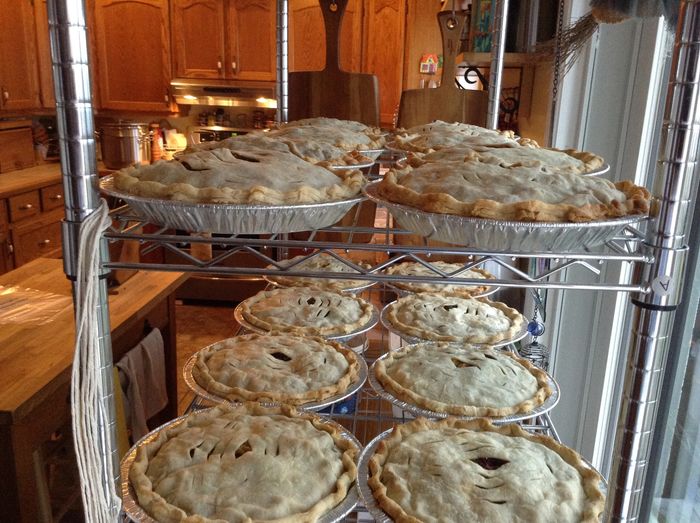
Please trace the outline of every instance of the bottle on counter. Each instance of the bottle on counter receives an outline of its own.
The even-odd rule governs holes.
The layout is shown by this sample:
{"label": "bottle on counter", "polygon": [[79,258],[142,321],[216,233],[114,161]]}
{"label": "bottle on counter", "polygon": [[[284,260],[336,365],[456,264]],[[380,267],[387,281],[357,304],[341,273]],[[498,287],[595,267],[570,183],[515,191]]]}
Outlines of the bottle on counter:
{"label": "bottle on counter", "polygon": [[159,124],[155,123],[151,123],[149,127],[150,127],[151,140],[151,156],[150,160],[152,164],[161,159],[162,159],[164,146],[163,139],[163,135],[160,128]]}

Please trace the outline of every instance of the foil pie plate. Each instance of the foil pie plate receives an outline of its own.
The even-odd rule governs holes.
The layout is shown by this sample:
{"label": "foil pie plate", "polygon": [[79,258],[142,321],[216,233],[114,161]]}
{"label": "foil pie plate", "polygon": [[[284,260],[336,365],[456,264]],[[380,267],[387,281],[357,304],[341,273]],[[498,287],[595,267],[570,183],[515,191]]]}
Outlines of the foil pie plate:
{"label": "foil pie plate", "polygon": [[[184,421],[188,415],[183,415],[157,428],[139,440],[126,454],[122,459],[120,467],[120,476],[122,500],[122,510],[132,521],[140,523],[159,523],[146,513],[144,509],[140,507],[136,494],[128,478],[131,466],[135,459],[138,448],[156,439],[161,432],[174,426]],[[359,500],[357,490],[351,486],[345,498],[337,505],[318,518],[318,523],[340,523],[354,509]],[[361,452],[362,446],[355,436],[345,428],[331,420],[319,416],[321,422],[330,424],[339,429],[341,436],[348,441]]]}
{"label": "foil pie plate", "polygon": [[529,252],[537,251],[578,252],[593,247],[600,246],[620,233],[627,225],[636,224],[647,219],[646,215],[635,215],[601,221],[581,223],[562,223],[505,221],[426,212],[412,207],[384,200],[378,193],[378,182],[370,182],[363,190],[372,201],[387,208],[401,227],[427,238],[454,244],[489,250]]}
{"label": "foil pie plate", "polygon": [[[382,509],[374,496],[371,488],[368,484],[369,474],[369,462],[375,453],[381,441],[385,440],[390,436],[393,429],[389,429],[372,439],[364,448],[359,456],[358,465],[358,472],[357,489],[359,493],[361,501],[376,523],[393,523],[394,520]],[[601,474],[601,482],[599,487],[605,497],[607,495],[607,483]],[[597,471],[586,459],[581,456],[579,456],[584,466]],[[603,520],[605,514],[601,514],[600,519]]]}
{"label": "foil pie plate", "polygon": [[337,222],[356,204],[365,199],[361,196],[330,202],[288,205],[206,204],[148,198],[132,195],[115,189],[112,175],[100,180],[100,189],[107,195],[119,198],[129,205],[136,215],[147,222],[175,229],[197,232],[206,232],[232,234],[266,234],[300,232],[330,226]]}
{"label": "foil pie plate", "polygon": [[363,162],[355,164],[347,165],[329,165],[328,168],[332,170],[365,170],[371,168],[375,162],[373,158],[371,162]]}
{"label": "foil pie plate", "polygon": [[[359,391],[366,382],[368,375],[368,370],[367,365],[363,357],[358,356],[357,359],[359,366],[358,376],[356,381],[351,384],[346,391],[327,398],[323,400],[308,402],[294,406],[298,409],[314,411],[320,410],[339,402],[351,396]],[[208,391],[198,384],[193,375],[193,371],[197,358],[197,352],[188,359],[183,368],[183,374],[184,380],[188,387],[198,396],[209,401],[217,404],[222,403],[230,403],[235,404],[235,401],[226,399]],[[258,402],[264,406],[274,406],[279,405],[279,402]],[[208,349],[207,347],[200,350]]]}
{"label": "foil pie plate", "polygon": [[480,417],[485,417],[495,424],[500,424],[513,423],[537,417],[550,411],[558,404],[560,397],[560,388],[553,378],[547,374],[547,383],[552,392],[548,398],[540,405],[528,412],[499,417],[473,416],[462,416],[433,411],[396,398],[393,393],[386,389],[377,378],[375,371],[376,361],[386,359],[390,353],[386,353],[375,361],[370,370],[368,381],[376,393],[381,397],[396,406],[415,415],[433,419],[455,418],[468,420]]}
{"label": "foil pie plate", "polygon": [[373,160],[373,161],[377,161],[384,151],[383,147],[380,149],[374,149],[358,150],[358,153]]}
{"label": "foil pie plate", "polygon": [[[380,320],[382,325],[390,332],[395,334],[408,343],[412,344],[430,342],[440,342],[440,340],[425,339],[411,336],[395,328],[388,318],[388,309],[395,301],[383,307],[380,313]],[[525,322],[520,331],[509,339],[494,343],[468,343],[475,347],[486,347],[497,348],[507,346],[523,339],[528,335],[527,322]],[[443,341],[449,344],[450,341]],[[451,342],[454,343],[461,343],[459,342]]]}
{"label": "foil pie plate", "polygon": [[[379,314],[373,304],[372,306],[373,310],[370,320],[363,326],[349,333],[331,336],[319,336],[325,339],[335,341],[341,343],[347,343],[357,337],[366,333],[374,327],[379,322]],[[234,310],[234,318],[243,328],[251,332],[262,334],[268,334],[268,331],[252,324],[247,321],[243,316],[241,304],[238,304]]]}

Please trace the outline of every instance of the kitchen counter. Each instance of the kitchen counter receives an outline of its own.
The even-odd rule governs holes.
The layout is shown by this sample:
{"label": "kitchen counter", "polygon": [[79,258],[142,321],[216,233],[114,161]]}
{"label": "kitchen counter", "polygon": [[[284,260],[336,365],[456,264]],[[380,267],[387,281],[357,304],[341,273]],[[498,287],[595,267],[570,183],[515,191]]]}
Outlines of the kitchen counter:
{"label": "kitchen counter", "polygon": [[[70,419],[69,387],[74,345],[74,323],[70,284],[63,272],[61,260],[39,258],[15,270],[0,276],[0,285],[32,289],[65,297],[60,310],[50,322],[44,324],[0,323],[0,366],[2,373],[0,384],[0,465],[4,473],[0,476],[0,521],[41,521],[38,494],[42,482],[40,460],[42,445]],[[115,361],[138,342],[150,328],[161,328],[166,347],[166,374],[169,402],[163,417],[169,419],[176,416],[177,408],[174,306],[174,290],[187,279],[187,274],[139,271],[119,287],[110,290],[109,302],[112,346]]]}
{"label": "kitchen counter", "polygon": [[0,173],[0,198],[7,198],[26,191],[32,190],[61,181],[61,171],[60,162],[48,163],[25,169],[4,173]]}

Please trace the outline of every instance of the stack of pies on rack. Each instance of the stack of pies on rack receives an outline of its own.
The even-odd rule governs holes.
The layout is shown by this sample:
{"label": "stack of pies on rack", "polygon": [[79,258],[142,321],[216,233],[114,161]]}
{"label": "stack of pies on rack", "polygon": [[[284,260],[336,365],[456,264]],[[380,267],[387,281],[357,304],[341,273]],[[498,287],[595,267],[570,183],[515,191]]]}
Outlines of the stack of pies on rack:
{"label": "stack of pies on rack", "polygon": [[518,333],[522,332],[527,322],[524,316],[514,309],[501,302],[494,302],[484,298],[479,299],[466,297],[451,296],[435,293],[420,293],[402,297],[387,306],[384,319],[390,328],[404,336],[433,341],[453,341],[465,343],[493,345],[512,340]]}
{"label": "stack of pies on rack", "polygon": [[422,522],[461,523],[475,521],[482,523],[500,523],[513,521],[550,523],[597,523],[604,508],[604,496],[600,489],[601,477],[584,463],[578,454],[548,437],[529,434],[516,425],[494,426],[484,419],[466,421],[453,419],[433,422],[421,418],[396,427],[388,438],[380,442],[369,462],[370,475],[368,483],[381,508],[397,522]]}
{"label": "stack of pies on rack", "polygon": [[311,288],[294,287],[262,291],[242,302],[239,306],[242,318],[255,328],[270,332],[276,331],[302,335],[312,335],[326,337],[340,337],[354,332],[369,324],[374,314],[374,308],[371,304],[356,296]]}
{"label": "stack of pies on rack", "polygon": [[[302,255],[286,260],[278,261],[277,263],[292,270],[309,272],[330,273],[357,273],[359,272],[328,253],[323,252],[310,257]],[[279,275],[267,276],[268,280],[276,284],[287,287],[314,287],[327,290],[340,291],[368,286],[373,282],[365,280],[324,278],[302,277],[287,276],[283,273]],[[269,265],[267,269],[276,269],[275,265]],[[361,261],[359,265],[366,266]]]}
{"label": "stack of pies on rack", "polygon": [[296,405],[323,400],[344,393],[358,378],[359,366],[358,357],[350,350],[337,343],[319,338],[294,336],[283,334],[266,335],[249,334],[223,340],[207,347],[196,354],[196,362],[192,370],[192,375],[196,382],[209,393],[230,401],[254,401],[283,403]]}
{"label": "stack of pies on rack", "polygon": [[264,408],[256,404],[247,403],[234,407],[224,405],[187,415],[181,422],[159,431],[157,435],[139,446],[128,476],[141,508],[160,523],[187,521],[243,523],[253,521],[288,521],[313,522],[341,502],[346,496],[357,476],[355,461],[358,448],[343,436],[338,426],[308,413],[298,413],[292,407]]}
{"label": "stack of pies on rack", "polygon": [[546,373],[525,360],[500,350],[488,348],[479,348],[463,344],[435,343],[422,343],[404,347],[377,360],[372,369],[380,384],[397,399],[430,411],[447,415],[501,417],[516,414],[525,414],[542,405],[551,394]]}
{"label": "stack of pies on rack", "polygon": [[[486,270],[479,268],[463,269],[463,264],[440,261],[430,261],[427,266],[421,263],[408,261],[392,265],[386,269],[386,274],[404,276],[437,277],[441,275],[430,268],[430,266],[452,277],[486,280],[496,278]],[[390,284],[400,289],[411,292],[438,292],[444,295],[448,295],[468,297],[477,296],[485,293],[490,289],[485,280],[483,285],[476,286],[446,283],[442,284],[436,284],[412,281],[395,281]]]}

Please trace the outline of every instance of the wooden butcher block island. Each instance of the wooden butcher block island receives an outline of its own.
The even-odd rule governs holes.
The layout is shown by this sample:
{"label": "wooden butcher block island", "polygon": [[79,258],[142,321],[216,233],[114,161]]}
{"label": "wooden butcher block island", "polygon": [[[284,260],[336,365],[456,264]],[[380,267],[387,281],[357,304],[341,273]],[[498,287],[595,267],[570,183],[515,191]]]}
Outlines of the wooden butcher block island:
{"label": "wooden butcher block island", "polygon": [[[70,283],[63,274],[62,260],[39,258],[15,270],[0,276],[0,288],[16,287],[37,293],[35,307],[42,308],[42,295],[46,306],[48,296],[53,295],[55,315],[41,325],[41,319],[23,323],[21,318],[6,320],[0,313],[0,366],[2,373],[0,384],[0,466],[4,473],[0,475],[0,521],[33,522],[50,520],[51,516],[42,454],[45,443],[70,420],[70,378],[74,344],[74,322]],[[160,423],[177,415],[175,322],[174,291],[187,278],[187,274],[140,271],[120,286],[110,289],[109,306],[113,352],[115,362],[139,342],[150,329],[159,327],[164,337],[168,406],[157,416]]]}

